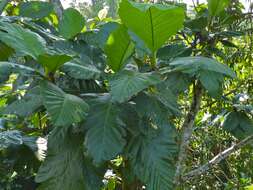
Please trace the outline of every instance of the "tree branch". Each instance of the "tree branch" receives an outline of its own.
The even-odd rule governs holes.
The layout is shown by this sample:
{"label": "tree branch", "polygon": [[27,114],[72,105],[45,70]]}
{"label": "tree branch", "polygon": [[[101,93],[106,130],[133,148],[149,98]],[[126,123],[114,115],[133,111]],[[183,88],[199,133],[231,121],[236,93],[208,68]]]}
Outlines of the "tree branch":
{"label": "tree branch", "polygon": [[186,152],[188,146],[192,135],[194,122],[197,114],[200,108],[200,105],[203,92],[201,85],[198,80],[195,86],[194,84],[194,87],[193,98],[190,109],[186,117],[182,127],[182,136],[179,153],[178,155],[178,159],[174,181],[175,184],[179,184],[180,180],[181,182],[182,172],[185,164]]}
{"label": "tree branch", "polygon": [[235,144],[230,147],[217,155],[207,163],[199,167],[198,168],[191,171],[185,175],[183,176],[183,180],[186,180],[191,178],[205,173],[206,172],[215,165],[217,164],[229,156],[233,153],[238,150],[244,146],[248,144],[252,141],[253,141],[253,135],[251,135],[246,138],[238,143],[239,144]]}
{"label": "tree branch", "polygon": [[51,0],[49,1],[53,4],[57,15],[60,20],[62,19],[63,11],[64,10],[60,0]]}

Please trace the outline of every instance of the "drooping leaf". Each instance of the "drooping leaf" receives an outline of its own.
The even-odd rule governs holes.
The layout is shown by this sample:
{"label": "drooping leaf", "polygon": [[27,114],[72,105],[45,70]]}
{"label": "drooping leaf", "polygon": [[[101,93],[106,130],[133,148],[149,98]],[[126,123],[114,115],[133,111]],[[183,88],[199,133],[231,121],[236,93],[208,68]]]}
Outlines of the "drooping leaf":
{"label": "drooping leaf", "polygon": [[67,63],[63,65],[62,70],[70,76],[76,79],[84,79],[82,80],[89,79],[96,79],[100,77],[101,71],[97,69],[94,65],[85,63],[81,61],[73,60],[74,61],[67,62]]}
{"label": "drooping leaf", "polygon": [[49,53],[41,55],[38,58],[38,62],[43,65],[46,69],[48,71],[54,72],[58,69],[65,63],[71,60],[72,58],[71,56],[64,54],[57,54],[59,53],[53,54],[47,54]]}
{"label": "drooping leaf", "polygon": [[46,108],[51,118],[54,125],[57,126],[67,126],[73,123],[77,123],[83,120],[87,114],[89,107],[87,103],[86,103],[80,98],[76,96],[69,94],[67,94],[64,92],[58,87],[50,83],[45,82],[41,84],[41,91],[44,105]]}
{"label": "drooping leaf", "polygon": [[176,134],[174,127],[168,124],[163,124],[166,126],[159,128],[152,128],[148,123],[143,121],[143,124],[141,124],[142,129],[140,133],[134,135],[131,140],[127,148],[127,154],[130,159],[131,166],[135,175],[145,184],[147,190],[164,190],[173,189],[173,180],[175,172],[175,156],[177,152],[178,148],[177,144],[175,140]]}
{"label": "drooping leaf", "polygon": [[208,9],[211,16],[216,16],[220,13],[229,5],[230,1],[231,0],[207,0],[208,4]]}
{"label": "drooping leaf", "polygon": [[49,136],[48,145],[48,151],[47,156],[45,160],[41,166],[37,174],[36,178],[36,182],[42,183],[38,189],[41,190],[68,190],[72,189],[79,190],[99,190],[102,184],[103,170],[94,167],[88,159],[84,157],[82,144],[83,140],[82,136],[79,134],[74,134],[67,128],[55,128]]}
{"label": "drooping leaf", "polygon": [[112,101],[116,101],[121,103],[130,99],[130,98],[138,93],[144,89],[149,87],[149,86],[157,84],[161,82],[161,78],[157,75],[153,73],[141,73],[136,71],[124,70],[115,75],[109,82],[111,88],[110,92],[112,96]]}
{"label": "drooping leaf", "polygon": [[202,71],[201,70],[199,79],[201,83],[208,92],[209,95],[213,97],[218,97],[222,95],[222,85],[224,78],[224,76],[219,73],[216,72]]}
{"label": "drooping leaf", "polygon": [[253,121],[249,118],[245,112],[242,112],[234,111],[229,113],[228,113],[225,118],[223,125],[224,130],[225,130],[229,132],[234,136],[239,139],[243,139],[247,137],[248,136],[253,134]]}
{"label": "drooping leaf", "polygon": [[4,31],[0,31],[0,40],[4,42],[6,44],[11,47],[18,52],[24,54],[24,55],[28,55],[36,59],[38,56],[46,52],[46,46],[45,48],[46,43],[44,39],[42,37],[35,33],[27,29],[22,28],[20,25],[13,23],[12,24],[5,22],[0,22],[0,29]]}
{"label": "drooping leaf", "polygon": [[198,72],[202,70],[206,70],[214,72],[220,73],[228,77],[235,78],[236,76],[234,72],[227,66],[224,64],[222,64],[215,60],[210,58],[198,56],[196,57],[187,57],[179,58],[171,62],[170,65],[175,67],[175,71],[179,71],[193,75],[197,74]]}
{"label": "drooping leaf", "polygon": [[141,38],[152,52],[154,52],[164,44],[168,38],[175,34],[178,30],[182,28],[183,24],[184,16],[184,12],[183,8],[167,5],[155,4],[137,3],[127,0],[123,0],[120,4],[119,11],[119,15],[123,23],[131,30]]}
{"label": "drooping leaf", "polygon": [[40,94],[40,90],[39,87],[34,87],[28,91],[22,99],[14,101],[14,102],[10,104],[4,109],[3,114],[12,114],[17,115],[21,117],[27,117],[34,113],[41,105],[42,107],[42,102]]}
{"label": "drooping leaf", "polygon": [[134,45],[129,36],[127,32],[127,28],[123,25],[119,25],[117,29],[110,34],[106,43],[105,48],[105,52],[107,56],[107,64],[115,71],[119,71],[126,63],[126,61],[130,56],[133,52],[134,48]]}
{"label": "drooping leaf", "polygon": [[52,3],[46,2],[36,1],[33,1],[29,2],[24,2],[20,4],[19,11],[19,15],[25,17],[29,17],[35,19],[40,19],[47,16],[51,13],[52,13],[54,8]]}
{"label": "drooping leaf", "polygon": [[118,154],[122,152],[123,148],[126,143],[124,137],[126,133],[125,131],[123,122],[119,119],[119,108],[107,100],[102,99],[98,99],[93,103],[85,124],[89,128],[86,135],[85,144],[88,150],[88,154],[92,156],[93,159],[96,164],[105,161],[115,158]]}
{"label": "drooping leaf", "polygon": [[72,8],[68,8],[63,11],[63,17],[61,21],[60,19],[59,26],[59,31],[60,35],[61,35],[66,39],[70,39],[72,38],[80,32],[83,28],[85,24],[85,22],[84,18],[76,9]]}
{"label": "drooping leaf", "polygon": [[179,58],[171,62],[170,65],[174,67],[174,71],[179,71],[183,73],[189,74],[190,77],[194,76],[198,78],[203,86],[206,88],[210,96],[214,97],[218,97],[221,95],[222,85],[223,80],[225,76],[233,78],[236,77],[235,73],[227,66],[224,64],[222,64],[213,59],[204,57],[185,57],[183,58]]}

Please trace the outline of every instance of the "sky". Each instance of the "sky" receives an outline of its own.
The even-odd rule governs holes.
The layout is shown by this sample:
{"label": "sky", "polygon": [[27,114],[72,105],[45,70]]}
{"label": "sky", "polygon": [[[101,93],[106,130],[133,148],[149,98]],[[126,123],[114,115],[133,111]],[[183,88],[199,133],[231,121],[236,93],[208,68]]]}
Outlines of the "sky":
{"label": "sky", "polygon": [[[64,8],[68,8],[69,7],[72,0],[61,0],[62,4],[63,4]],[[248,7],[249,5],[249,3],[245,3],[248,1],[246,0],[239,0],[246,6],[244,7]],[[190,5],[192,5],[192,0],[181,0],[184,2]],[[90,0],[75,0],[78,2],[90,2]],[[206,2],[206,0],[199,0],[200,3]],[[195,2],[197,1],[195,0],[194,0]]]}

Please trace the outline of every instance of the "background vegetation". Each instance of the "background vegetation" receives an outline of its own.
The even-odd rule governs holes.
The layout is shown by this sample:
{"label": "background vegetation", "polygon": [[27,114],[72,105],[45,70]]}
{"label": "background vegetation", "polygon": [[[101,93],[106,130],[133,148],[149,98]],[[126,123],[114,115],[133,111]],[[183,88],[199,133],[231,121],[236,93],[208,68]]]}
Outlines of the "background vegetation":
{"label": "background vegetation", "polygon": [[[253,18],[252,6],[245,10],[242,0],[210,0],[205,5],[193,0],[194,6],[190,8],[180,1],[153,1],[164,6],[148,5],[147,10],[141,6],[148,4],[133,4],[125,0],[120,3],[116,0],[94,1],[89,4],[72,3],[73,8],[63,10],[62,5],[56,0],[48,2],[36,1],[15,1],[1,0],[0,6],[0,189],[7,190],[59,189],[92,190],[136,190],[145,188],[150,190],[189,189],[253,189],[253,153],[252,149],[253,129],[252,119],[253,115]],[[152,19],[151,30],[143,20]],[[162,15],[153,18],[146,10]]]}

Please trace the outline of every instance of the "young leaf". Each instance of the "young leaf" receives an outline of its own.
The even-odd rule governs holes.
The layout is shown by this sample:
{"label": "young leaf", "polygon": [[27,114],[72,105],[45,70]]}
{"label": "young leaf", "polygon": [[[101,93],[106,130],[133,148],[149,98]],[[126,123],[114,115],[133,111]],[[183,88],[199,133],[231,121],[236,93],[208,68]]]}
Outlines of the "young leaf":
{"label": "young leaf", "polygon": [[178,30],[182,28],[184,19],[184,12],[183,8],[168,5],[154,4],[139,3],[131,2],[127,0],[123,0],[120,4],[119,11],[119,15],[123,23],[131,30],[141,38],[152,52],[154,52],[164,44],[168,38],[175,34]]}
{"label": "young leaf", "polygon": [[107,64],[115,71],[119,71],[125,64],[127,59],[130,57],[134,50],[134,44],[131,40],[128,34],[127,29],[124,25],[120,25],[117,29],[110,34],[105,46],[105,52],[107,56]]}
{"label": "young leaf", "polygon": [[9,46],[16,50],[16,51],[25,55],[29,55],[35,59],[40,55],[46,52],[46,43],[44,39],[42,37],[35,33],[27,29],[22,28],[20,25],[14,23],[12,24],[5,22],[0,22],[0,29],[4,31],[0,31],[0,40],[2,41]]}
{"label": "young leaf", "polygon": [[176,133],[174,127],[165,123],[163,127],[156,129],[144,122],[142,126],[138,126],[143,128],[141,133],[137,134],[131,139],[129,144],[127,148],[127,153],[130,159],[130,162],[133,169],[134,174],[146,185],[146,189],[151,190],[164,190],[173,189],[173,179],[175,172],[175,162],[173,159],[175,156],[178,149],[177,144],[175,140]]}
{"label": "young leaf", "polygon": [[69,94],[67,94],[64,92],[58,87],[50,83],[45,82],[41,84],[41,91],[44,105],[46,108],[48,112],[51,117],[52,121],[55,126],[67,126],[72,124],[73,123],[77,123],[83,120],[87,114],[89,107],[87,103],[86,103],[80,98],[76,96]]}
{"label": "young leaf", "polygon": [[69,8],[65,10],[64,9],[63,16],[62,20],[60,20],[59,25],[59,31],[60,35],[61,35],[66,39],[70,39],[72,38],[80,32],[83,28],[85,24],[85,22],[84,18],[77,10],[72,8]]}
{"label": "young leaf", "polygon": [[141,73],[136,71],[124,70],[115,75],[109,82],[111,89],[110,94],[111,92],[112,100],[114,101],[122,103],[122,102],[127,101],[133,96],[135,95],[144,89],[147,88],[152,85],[158,84],[161,80],[159,76],[153,73]]}
{"label": "young leaf", "polygon": [[123,126],[124,125],[118,116],[119,112],[119,108],[117,107],[107,100],[96,100],[92,105],[91,110],[87,118],[85,125],[88,129],[85,140],[85,144],[87,148],[88,152],[92,157],[95,163],[100,163],[104,161],[110,160],[116,157],[120,153],[121,153],[126,143],[124,137],[126,132]]}
{"label": "young leaf", "polygon": [[220,13],[229,5],[230,1],[231,0],[207,0],[208,2],[208,9],[211,16],[216,16]]}
{"label": "young leaf", "polygon": [[53,4],[52,4],[48,2],[32,1],[30,2],[24,2],[20,4],[19,13],[20,16],[33,18],[34,19],[40,19],[47,16],[51,13],[52,13],[54,9]]}
{"label": "young leaf", "polygon": [[65,63],[71,60],[73,58],[65,54],[43,54],[38,57],[38,62],[45,67],[47,71],[55,72],[58,69]]}
{"label": "young leaf", "polygon": [[88,159],[84,157],[83,150],[83,139],[81,135],[74,134],[67,128],[55,128],[49,136],[48,145],[48,153],[46,159],[41,166],[37,174],[36,178],[36,182],[43,183],[39,186],[38,190],[47,190],[51,189],[58,190],[100,190],[102,183],[102,179],[104,171],[99,168],[95,168],[92,164]]}

